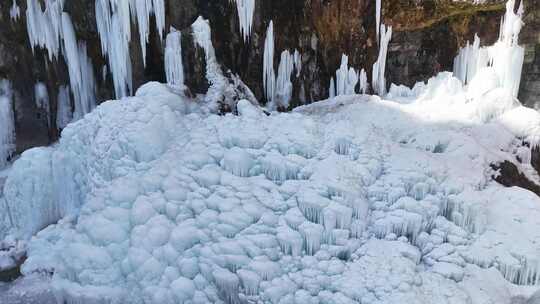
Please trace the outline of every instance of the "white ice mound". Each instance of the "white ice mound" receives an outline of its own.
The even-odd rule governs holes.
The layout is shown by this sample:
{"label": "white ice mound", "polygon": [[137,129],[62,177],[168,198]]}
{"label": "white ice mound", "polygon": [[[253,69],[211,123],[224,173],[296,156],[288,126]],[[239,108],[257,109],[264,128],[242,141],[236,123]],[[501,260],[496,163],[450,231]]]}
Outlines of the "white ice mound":
{"label": "white ice mound", "polygon": [[[481,280],[495,271],[507,278],[506,287],[514,283],[536,287],[540,273],[535,254],[540,251],[540,197],[516,188],[504,188],[491,180],[490,163],[512,158],[517,136],[531,136],[514,111],[527,111],[529,124],[539,117],[517,105],[511,109],[502,108],[496,119],[484,124],[476,115],[483,103],[468,101],[458,80],[445,73],[429,82],[421,99],[404,105],[367,96],[343,96],[301,108],[292,113],[267,115],[247,102],[238,102],[238,115],[202,115],[188,99],[172,94],[166,86],[154,83],[143,86],[133,98],[107,102],[81,120],[66,127],[58,146],[26,152],[15,164],[5,187],[6,204],[0,204],[0,212],[12,215],[2,226],[18,237],[26,239],[50,223],[29,241],[23,272],[54,271],[53,286],[57,299],[71,303],[469,303],[498,303],[501,291],[479,295],[468,286],[482,285]],[[482,96],[486,105],[500,97],[495,90]],[[523,290],[516,286],[507,299]]]}

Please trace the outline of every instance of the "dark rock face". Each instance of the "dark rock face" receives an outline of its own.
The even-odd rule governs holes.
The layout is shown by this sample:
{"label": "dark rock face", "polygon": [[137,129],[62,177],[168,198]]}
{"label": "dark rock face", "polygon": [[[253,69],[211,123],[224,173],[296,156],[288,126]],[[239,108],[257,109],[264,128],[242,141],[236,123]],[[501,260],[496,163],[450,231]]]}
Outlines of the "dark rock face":
{"label": "dark rock face", "polygon": [[525,176],[518,168],[515,164],[509,161],[505,161],[499,164],[495,164],[491,165],[491,168],[498,172],[498,175],[492,177],[497,181],[497,182],[504,186],[509,187],[520,187],[528,190],[540,196],[540,185],[536,184]]}
{"label": "dark rock face", "polygon": [[[334,76],[343,54],[349,55],[349,65],[357,69],[365,68],[371,79],[371,67],[378,54],[375,27],[375,0],[298,0],[257,0],[252,34],[248,43],[244,42],[240,33],[236,8],[230,0],[165,0],[167,28],[173,26],[183,32],[183,52],[186,83],[193,93],[205,93],[208,85],[204,77],[205,64],[203,52],[194,47],[189,27],[199,15],[209,19],[212,27],[212,39],[222,68],[238,75],[251,89],[259,100],[263,103],[262,72],[265,33],[271,19],[274,23],[276,55],[274,59],[276,71],[281,51],[298,49],[303,57],[302,75],[294,81],[292,107],[328,97],[329,79]],[[411,85],[418,81],[426,80],[439,71],[452,69],[453,59],[459,49],[478,32],[483,44],[492,44],[498,35],[500,19],[504,12],[504,0],[491,0],[481,5],[473,5],[471,1],[433,0],[405,0],[401,1],[383,1],[383,23],[394,26],[394,33],[388,56],[387,73],[388,85],[393,82]],[[62,58],[50,63],[46,51],[37,49],[32,53],[26,30],[26,1],[17,0],[21,10],[21,18],[14,23],[8,15],[12,1],[0,1],[0,77],[11,80],[15,90],[15,106],[18,152],[30,147],[50,144],[58,138],[56,127],[56,98],[59,86],[69,82],[66,64]],[[95,19],[95,0],[66,1],[65,9],[72,17],[78,39],[86,42],[96,75],[97,97],[99,101],[115,98],[111,75],[101,80],[101,68],[107,61],[102,57]],[[540,106],[540,0],[524,0],[526,10],[525,25],[521,36],[527,52],[520,95],[521,101],[528,106]],[[152,17],[150,39],[147,49],[147,64],[144,68],[137,31],[133,30],[131,45],[131,58],[133,66],[133,84],[135,88],[148,81],[164,81],[163,44],[156,31]],[[44,82],[48,87],[51,104],[51,118],[35,107],[33,88],[37,81]]]}

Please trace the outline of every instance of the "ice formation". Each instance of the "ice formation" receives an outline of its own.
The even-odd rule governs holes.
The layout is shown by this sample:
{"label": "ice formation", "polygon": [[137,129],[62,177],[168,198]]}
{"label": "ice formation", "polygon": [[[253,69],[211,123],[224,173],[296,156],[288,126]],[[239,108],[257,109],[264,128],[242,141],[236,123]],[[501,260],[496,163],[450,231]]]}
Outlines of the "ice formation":
{"label": "ice formation", "polygon": [[[65,301],[127,301],[131,303],[222,303],[255,302],[276,303],[289,299],[294,303],[352,303],[356,302],[393,303],[403,298],[412,303],[481,303],[472,301],[476,295],[461,284],[482,284],[471,276],[492,276],[495,269],[501,284],[536,285],[539,270],[535,256],[538,251],[540,199],[528,191],[497,185],[486,172],[490,163],[514,157],[514,149],[522,144],[512,124],[515,110],[535,118],[530,123],[540,123],[539,113],[516,104],[493,115],[488,124],[477,115],[483,104],[469,102],[459,80],[444,72],[426,84],[424,97],[405,105],[366,95],[343,96],[280,114],[267,115],[244,99],[238,106],[239,116],[219,116],[204,114],[197,102],[173,93],[167,86],[151,83],[140,88],[134,98],[104,103],[77,123],[65,127],[59,146],[29,150],[14,164],[5,186],[6,205],[12,222],[2,222],[12,234],[24,239],[51,223],[57,223],[40,232],[29,242],[23,273],[54,269],[53,285],[56,296]],[[505,95],[502,90],[488,96],[493,103]]]}
{"label": "ice formation", "polygon": [[293,88],[291,80],[293,73],[295,65],[295,59],[291,53],[287,49],[281,53],[281,57],[278,69],[277,80],[276,78],[274,93],[272,94],[273,98],[268,106],[269,109],[274,110],[280,107],[286,109],[289,107],[290,100],[292,99]]}
{"label": "ice formation", "polygon": [[380,96],[384,96],[386,93],[386,85],[385,72],[387,56],[388,48],[389,43],[392,37],[392,26],[386,27],[383,23],[381,26],[379,49],[379,53],[377,61],[373,64],[372,79],[372,87],[374,92]]}
{"label": "ice formation", "polygon": [[[443,72],[411,89],[393,84],[387,96],[344,95],[295,109],[289,113],[267,113],[247,100],[239,100],[236,115],[213,116],[197,98],[190,98],[168,86],[151,82],[138,89],[134,97],[105,102],[76,123],[67,125],[57,146],[27,150],[11,167],[0,202],[0,239],[27,242],[27,259],[21,269],[25,275],[53,272],[51,287],[58,302],[77,303],[404,303],[421,304],[434,303],[509,304],[536,298],[540,282],[540,197],[522,188],[506,188],[493,181],[490,164],[529,155],[526,150],[540,143],[540,112],[523,107],[498,81],[475,82],[498,75],[493,69],[478,69],[467,87],[450,72]],[[200,17],[192,26],[195,43],[205,51],[210,89],[206,98],[212,101],[223,76],[215,58],[209,22]],[[272,70],[270,81],[275,81],[273,66],[273,30],[270,24],[264,72]],[[292,77],[295,56],[285,51],[277,73]],[[349,70],[345,64],[336,86],[333,78],[330,93],[347,92]],[[384,60],[381,55],[374,84],[375,91],[384,92]],[[392,32],[382,27],[381,50]],[[368,88],[362,71],[356,78],[363,90]]]}
{"label": "ice formation", "polygon": [[238,15],[239,20],[240,30],[245,42],[247,42],[251,35],[251,31],[253,24],[253,20],[255,9],[255,0],[230,0],[236,3]]}
{"label": "ice formation", "polygon": [[16,21],[20,18],[20,9],[17,3],[17,0],[13,0],[13,3],[10,9],[10,16],[11,20]]}
{"label": "ice formation", "polygon": [[[359,79],[359,75],[354,68],[348,68],[348,57],[343,53],[340,68],[336,72],[336,77],[335,96],[356,94],[356,87],[358,83]],[[332,91],[332,88],[329,89]]]}
{"label": "ice formation", "polygon": [[166,38],[165,59],[165,69],[167,82],[169,85],[182,87],[184,84],[184,74],[182,54],[181,37],[181,32],[176,30],[175,28],[171,27],[170,31]]}
{"label": "ice formation", "polygon": [[[7,164],[8,159],[10,158],[15,150],[15,129],[13,107],[13,94],[10,81],[1,78],[0,83],[0,170],[4,168]],[[0,193],[2,192],[0,187]],[[0,197],[0,203],[2,198]]]}
{"label": "ice formation", "polygon": [[360,88],[360,92],[363,94],[367,94],[368,92],[369,86],[368,82],[367,73],[364,68],[360,71],[359,78]]}
{"label": "ice formation", "polygon": [[518,45],[519,34],[523,25],[522,17],[523,11],[523,2],[521,2],[517,15],[514,11],[515,0],[507,1],[506,8],[506,13],[502,20],[500,33],[498,41],[494,45],[486,47],[480,47],[480,39],[476,34],[473,45],[468,44],[460,50],[454,61],[454,74],[465,84],[470,84],[475,77],[478,71],[488,68],[493,70],[498,79],[499,86],[511,93],[515,98],[518,95],[525,52],[523,47]]}
{"label": "ice formation", "polygon": [[48,90],[46,86],[43,82],[37,82],[34,87],[34,95],[35,99],[36,107],[42,109],[46,111],[47,115],[49,115],[50,110],[49,97]]}
{"label": "ice formation", "polygon": [[71,103],[71,99],[69,91],[69,86],[64,85],[59,87],[59,90],[57,99],[57,103],[56,126],[60,130],[66,127],[68,123],[72,122],[73,116],[72,106]]}
{"label": "ice formation", "polygon": [[265,93],[266,101],[270,102],[274,100],[275,88],[275,82],[274,57],[274,38],[273,21],[270,21],[266,34],[265,42],[264,47],[263,70],[263,85]]}
{"label": "ice formation", "polygon": [[376,0],[376,34],[378,41],[380,41],[379,39],[381,20],[381,16],[382,0]]}

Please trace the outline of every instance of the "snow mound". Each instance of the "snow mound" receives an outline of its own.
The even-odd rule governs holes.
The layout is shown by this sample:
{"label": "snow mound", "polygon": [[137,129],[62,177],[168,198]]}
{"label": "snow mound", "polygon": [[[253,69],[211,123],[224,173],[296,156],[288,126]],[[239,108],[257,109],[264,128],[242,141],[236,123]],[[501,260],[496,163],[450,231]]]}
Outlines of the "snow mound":
{"label": "snow mound", "polygon": [[[492,120],[480,119],[477,114],[485,104],[496,103],[505,93],[493,89],[483,102],[470,102],[458,80],[444,73],[429,81],[421,98],[404,105],[369,96],[341,96],[286,113],[266,115],[247,100],[238,102],[238,115],[215,116],[199,109],[190,99],[173,94],[166,85],[151,83],[140,88],[134,98],[106,102],[84,118],[66,127],[57,146],[26,151],[14,165],[5,186],[5,204],[0,204],[0,214],[10,214],[10,220],[1,223],[0,236],[11,235],[28,242],[24,274],[53,270],[52,286],[57,300],[84,303],[481,303],[497,302],[502,292],[509,301],[517,295],[528,296],[540,276],[537,257],[540,247],[540,198],[522,189],[504,188],[491,180],[491,163],[511,158],[519,137],[535,136],[525,124],[537,121],[540,114],[517,105],[501,108]],[[498,293],[480,293],[463,285],[483,286],[481,280],[494,272],[501,276]],[[526,113],[530,119],[522,122],[514,112]]]}

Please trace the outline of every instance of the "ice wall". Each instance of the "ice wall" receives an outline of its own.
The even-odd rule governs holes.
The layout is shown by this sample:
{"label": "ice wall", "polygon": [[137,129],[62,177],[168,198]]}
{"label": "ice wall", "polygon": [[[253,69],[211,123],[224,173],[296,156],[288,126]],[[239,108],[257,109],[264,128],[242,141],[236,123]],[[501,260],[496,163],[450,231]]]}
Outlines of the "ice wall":
{"label": "ice wall", "polygon": [[15,130],[13,106],[13,100],[11,84],[7,79],[1,79],[0,82],[0,170],[7,165],[8,158],[11,157],[15,150]]}

